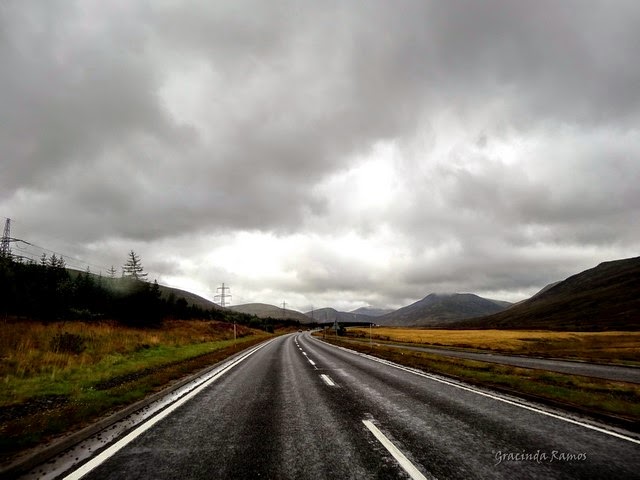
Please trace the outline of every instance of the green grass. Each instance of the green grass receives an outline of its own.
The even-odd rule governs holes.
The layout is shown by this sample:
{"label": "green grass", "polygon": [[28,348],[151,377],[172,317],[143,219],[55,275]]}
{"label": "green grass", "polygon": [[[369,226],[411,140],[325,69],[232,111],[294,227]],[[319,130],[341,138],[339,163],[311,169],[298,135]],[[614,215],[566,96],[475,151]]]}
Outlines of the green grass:
{"label": "green grass", "polygon": [[[60,395],[82,395],[96,385],[116,377],[133,374],[144,369],[159,368],[194,357],[225,348],[233,345],[233,340],[222,341],[172,347],[168,346],[157,346],[127,355],[121,354],[108,355],[96,364],[58,371],[54,369],[49,373],[34,375],[27,378],[15,377],[5,377],[2,397],[3,403],[8,402],[14,403],[24,401],[37,396]],[[248,340],[252,337],[248,337],[242,340]]]}

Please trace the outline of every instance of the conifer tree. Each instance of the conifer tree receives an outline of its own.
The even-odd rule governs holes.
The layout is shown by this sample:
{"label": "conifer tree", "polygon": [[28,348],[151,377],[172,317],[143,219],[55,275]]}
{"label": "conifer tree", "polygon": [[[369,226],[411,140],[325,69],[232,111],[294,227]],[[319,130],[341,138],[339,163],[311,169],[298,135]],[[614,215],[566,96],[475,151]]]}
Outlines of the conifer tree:
{"label": "conifer tree", "polygon": [[143,266],[142,266],[140,258],[132,249],[129,254],[129,257],[125,265],[122,266],[123,272],[123,276],[131,278],[138,280],[145,281],[148,274],[144,272]]}
{"label": "conifer tree", "polygon": [[110,277],[111,278],[115,278],[116,272],[116,270],[114,266],[112,265],[110,269],[109,268],[108,273]]}

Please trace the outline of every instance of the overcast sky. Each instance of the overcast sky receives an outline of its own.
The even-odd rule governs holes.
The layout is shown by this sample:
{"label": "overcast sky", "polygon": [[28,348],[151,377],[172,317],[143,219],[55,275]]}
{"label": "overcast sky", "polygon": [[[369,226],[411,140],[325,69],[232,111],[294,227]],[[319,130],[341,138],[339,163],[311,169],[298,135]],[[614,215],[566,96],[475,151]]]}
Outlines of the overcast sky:
{"label": "overcast sky", "polygon": [[[137,251],[150,278],[213,298],[222,281],[231,287],[232,303],[264,302],[304,311],[329,306],[349,310],[363,306],[400,307],[434,292],[470,292],[511,302],[526,298],[548,284],[605,261],[639,255],[640,228],[640,1],[321,1],[54,1],[2,0],[0,4],[0,217],[11,218],[12,236],[90,264],[93,272],[122,266],[130,249]],[[15,243],[13,253],[37,253],[37,248]]]}

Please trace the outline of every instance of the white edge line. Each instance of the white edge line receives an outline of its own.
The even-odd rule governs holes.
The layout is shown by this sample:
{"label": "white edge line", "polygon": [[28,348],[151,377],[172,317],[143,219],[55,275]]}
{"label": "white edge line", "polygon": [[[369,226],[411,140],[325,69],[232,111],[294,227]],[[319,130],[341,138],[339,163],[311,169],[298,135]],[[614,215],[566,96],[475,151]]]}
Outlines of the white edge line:
{"label": "white edge line", "polygon": [[329,386],[335,386],[335,384],[329,376],[325,374],[321,374],[320,376],[323,381]]}
{"label": "white edge line", "polygon": [[413,480],[426,480],[426,478],[413,464],[370,420],[362,420],[363,424],[371,431],[376,438],[389,452],[409,475]]}
{"label": "white edge line", "polygon": [[246,359],[251,355],[266,345],[265,343],[232,362],[223,368],[209,379],[201,384],[150,419],[138,427],[93,458],[68,475],[64,477],[64,480],[73,480],[80,479],[112,456],[125,446],[186,402],[195,396],[229,370]]}
{"label": "white edge line", "polygon": [[499,401],[518,407],[580,426],[630,442],[640,445],[640,440],[592,425],[537,408],[520,403],[469,387],[465,386],[413,369],[385,360],[369,355],[342,347],[337,346],[330,344],[326,344],[345,351],[407,372],[432,380]]}

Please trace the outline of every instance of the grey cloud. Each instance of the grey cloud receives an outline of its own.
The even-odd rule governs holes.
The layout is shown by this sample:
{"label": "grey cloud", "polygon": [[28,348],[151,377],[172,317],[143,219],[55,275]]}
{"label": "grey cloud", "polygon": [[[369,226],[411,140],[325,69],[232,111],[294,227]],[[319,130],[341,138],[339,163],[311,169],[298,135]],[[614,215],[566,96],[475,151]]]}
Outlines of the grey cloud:
{"label": "grey cloud", "polygon": [[2,50],[3,78],[1,82],[3,113],[6,121],[3,126],[3,144],[10,147],[5,165],[9,174],[3,176],[3,186],[10,189],[17,183],[42,185],[50,175],[70,162],[88,161],[106,147],[127,141],[132,133],[143,132],[165,136],[171,134],[171,127],[156,102],[153,90],[153,72],[150,64],[135,46],[142,41],[133,25],[125,21],[108,25],[107,31],[92,31],[91,24],[84,26],[78,12],[65,8],[46,8],[39,12],[24,5],[24,12],[18,7],[6,7],[3,25],[6,29]]}
{"label": "grey cloud", "polygon": [[[397,232],[398,250],[416,262],[397,262],[397,273],[352,263],[332,252],[310,252],[298,264],[297,288],[310,294],[342,289],[371,299],[369,291],[385,289],[384,275],[391,275],[399,284],[385,299],[420,295],[420,289],[490,289],[527,288],[588,262],[582,251],[633,251],[640,233],[631,218],[639,206],[638,136],[640,67],[635,59],[640,42],[638,2],[484,2],[289,2],[145,3],[4,3],[0,10],[0,108],[1,113],[0,213],[20,219],[28,237],[69,236],[88,245],[106,239],[150,245],[165,239],[247,231],[309,234],[309,229],[329,236],[351,231],[374,237],[383,226]],[[382,140],[413,146],[423,143],[399,162],[405,192],[377,211],[342,213],[339,191],[333,199],[316,186],[342,171]],[[195,101],[197,116],[185,119],[174,117],[162,94],[169,78],[187,72],[196,65],[211,73]],[[543,144],[520,149],[518,158],[502,158],[490,149],[498,142],[531,137]],[[443,116],[465,133],[458,139],[448,138]],[[556,268],[557,258],[543,249],[554,247],[572,257]],[[426,251],[456,255],[435,263]],[[165,273],[178,266],[155,259],[157,268]],[[186,85],[177,100],[196,94]],[[449,153],[436,151],[449,141]],[[527,246],[540,255],[526,256]]]}
{"label": "grey cloud", "polygon": [[636,22],[640,11],[636,2],[591,2],[588,6],[581,2],[549,2],[523,3],[494,1],[487,3],[449,2],[432,4],[430,25],[435,30],[431,39],[436,45],[438,70],[445,89],[455,89],[473,97],[474,103],[479,101],[478,95],[502,96],[512,107],[512,122],[525,124],[551,120],[557,123],[600,123],[613,117],[631,126],[637,120],[639,99],[636,93],[640,71],[631,59],[638,45]]}

